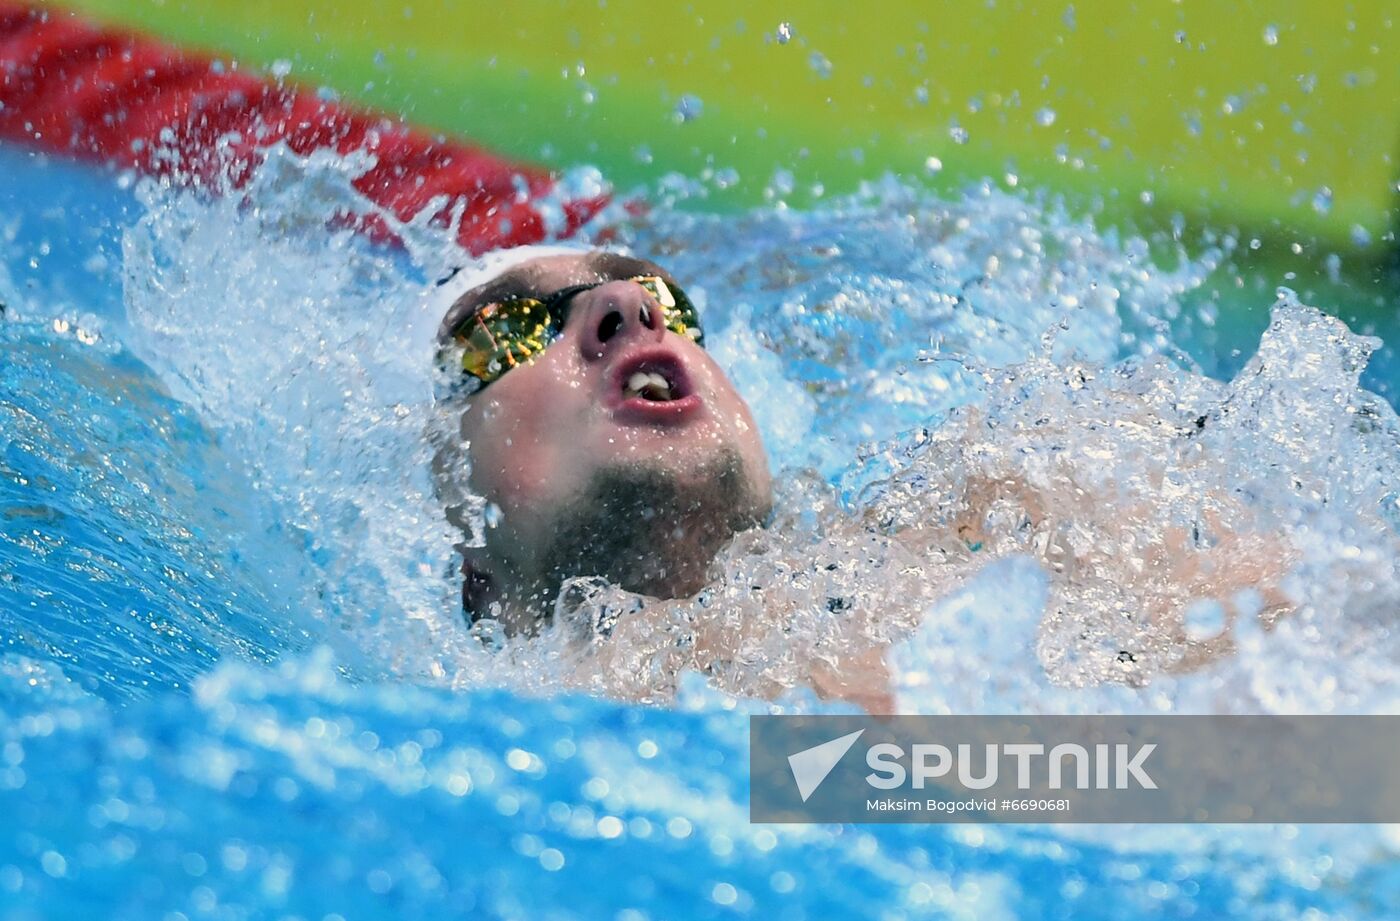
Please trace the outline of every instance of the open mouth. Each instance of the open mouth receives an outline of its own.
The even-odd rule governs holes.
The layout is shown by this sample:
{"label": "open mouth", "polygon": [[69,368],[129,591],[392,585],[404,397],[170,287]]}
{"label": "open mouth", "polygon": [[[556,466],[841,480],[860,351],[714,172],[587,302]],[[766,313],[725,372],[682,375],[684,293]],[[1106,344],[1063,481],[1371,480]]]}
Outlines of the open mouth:
{"label": "open mouth", "polygon": [[654,371],[638,371],[631,374],[623,388],[623,399],[637,398],[651,402],[668,402],[676,398],[672,382],[663,373]]}
{"label": "open mouth", "polygon": [[621,363],[614,373],[615,398],[619,407],[643,419],[652,420],[686,415],[689,410],[698,408],[700,402],[682,362],[669,352],[659,350],[634,356]]}
{"label": "open mouth", "polygon": [[652,403],[663,403],[679,401],[690,395],[689,381],[679,363],[669,356],[641,356],[625,363],[618,376],[623,401],[640,400]]}

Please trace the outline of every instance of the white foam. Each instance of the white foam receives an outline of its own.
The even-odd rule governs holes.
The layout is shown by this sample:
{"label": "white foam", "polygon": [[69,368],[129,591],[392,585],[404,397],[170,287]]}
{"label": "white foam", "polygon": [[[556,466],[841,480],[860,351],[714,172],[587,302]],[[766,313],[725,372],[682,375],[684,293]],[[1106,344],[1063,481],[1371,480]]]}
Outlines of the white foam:
{"label": "white foam", "polygon": [[[126,236],[126,301],[142,354],[248,464],[287,528],[300,532],[328,622],[351,633],[389,672],[464,686],[500,684],[546,691],[567,687],[669,702],[691,673],[723,692],[780,695],[858,651],[893,644],[891,684],[902,707],[932,712],[1377,710],[1395,706],[1395,647],[1387,615],[1396,604],[1396,415],[1356,382],[1373,343],[1285,295],[1257,358],[1231,383],[1196,374],[1170,333],[1184,295],[1211,273],[1220,252],[1155,268],[1146,243],[1100,232],[1052,204],[983,189],[943,202],[886,182],[806,215],[773,208],[745,216],[709,217],[662,209],[621,232],[617,244],[664,261],[700,302],[717,355],[754,406],[781,479],[773,527],[741,538],[716,561],[717,580],[697,599],[656,603],[583,579],[560,601],[561,625],[539,640],[491,654],[464,629],[458,604],[454,542],[427,474],[433,411],[427,345],[417,333],[437,322],[430,282],[463,258],[446,230],[423,223],[401,228],[411,245],[396,255],[323,225],[335,212],[368,208],[349,184],[366,163],[322,154],[301,159],[279,150],[243,194],[214,201],[145,184],[146,215]],[[1214,641],[1187,636],[1189,603],[1221,594],[1245,611]],[[1277,586],[1297,611],[1265,629],[1246,595],[1258,575]],[[604,610],[623,612],[610,639],[590,635]]]}

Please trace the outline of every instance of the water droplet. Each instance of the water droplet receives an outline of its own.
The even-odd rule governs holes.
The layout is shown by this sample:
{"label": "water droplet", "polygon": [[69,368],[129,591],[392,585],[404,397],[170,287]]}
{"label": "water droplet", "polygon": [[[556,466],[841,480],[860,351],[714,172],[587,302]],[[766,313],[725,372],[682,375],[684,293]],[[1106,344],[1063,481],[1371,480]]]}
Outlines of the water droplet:
{"label": "water droplet", "polygon": [[692,121],[701,116],[703,112],[703,101],[698,97],[692,94],[686,94],[681,96],[673,110],[673,120],[678,124]]}
{"label": "water droplet", "polygon": [[1317,191],[1312,200],[1312,208],[1316,213],[1324,215],[1329,213],[1332,207],[1333,195],[1332,191],[1329,187],[1323,186]]}
{"label": "water droplet", "polygon": [[67,869],[67,861],[63,856],[55,851],[49,850],[42,854],[40,863],[45,872],[51,877],[60,878],[66,875]]}
{"label": "water droplet", "polygon": [[1276,46],[1278,42],[1278,30],[1277,26],[1273,24],[1268,24],[1263,31],[1263,41],[1268,46]]}
{"label": "water droplet", "polygon": [[1048,127],[1054,124],[1056,117],[1056,112],[1052,109],[1048,107],[1044,107],[1035,112],[1035,119],[1037,124],[1042,127]]}
{"label": "water droplet", "polygon": [[1340,282],[1341,276],[1341,258],[1339,254],[1335,253],[1329,253],[1325,259],[1324,263],[1327,273],[1329,281],[1335,284]]}
{"label": "water droplet", "polygon": [[922,105],[926,105],[929,101],[929,90],[927,85],[921,85],[915,88],[914,95],[917,102]]}
{"label": "water droplet", "polygon": [[808,63],[811,70],[823,78],[829,78],[833,70],[833,65],[825,55],[818,51],[813,51],[809,56]]}
{"label": "water droplet", "polygon": [[279,80],[284,79],[292,73],[292,64],[289,60],[283,59],[278,59],[273,62],[269,69],[272,76]]}
{"label": "water droplet", "polygon": [[949,136],[956,144],[966,144],[969,139],[969,134],[965,128],[955,124],[949,128]]}
{"label": "water droplet", "polygon": [[776,40],[778,44],[783,45],[789,43],[793,36],[792,28],[790,23],[786,21],[779,23],[776,32]]}
{"label": "water droplet", "polygon": [[943,168],[943,163],[939,157],[935,156],[929,156],[925,161],[925,169],[928,174],[933,175],[939,173]]}

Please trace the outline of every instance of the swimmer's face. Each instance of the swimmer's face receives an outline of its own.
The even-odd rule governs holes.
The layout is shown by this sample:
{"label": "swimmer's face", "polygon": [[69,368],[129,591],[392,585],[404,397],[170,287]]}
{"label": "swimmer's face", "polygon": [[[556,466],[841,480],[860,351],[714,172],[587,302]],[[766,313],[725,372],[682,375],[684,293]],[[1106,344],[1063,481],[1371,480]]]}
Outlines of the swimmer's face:
{"label": "swimmer's face", "polygon": [[459,298],[440,329],[443,340],[471,307],[515,296],[545,297],[568,286],[605,282],[571,298],[561,335],[530,363],[513,368],[466,400],[459,433],[468,444],[471,489],[499,508],[484,551],[468,551],[467,568],[493,582],[490,600],[508,599],[546,610],[562,578],[599,574],[631,590],[666,598],[698,592],[715,552],[738,530],[761,522],[771,504],[771,485],[765,452],[749,408],[708,353],[689,338],[666,328],[659,305],[642,285],[625,279],[640,275],[671,276],[654,264],[607,253],[538,257]]}

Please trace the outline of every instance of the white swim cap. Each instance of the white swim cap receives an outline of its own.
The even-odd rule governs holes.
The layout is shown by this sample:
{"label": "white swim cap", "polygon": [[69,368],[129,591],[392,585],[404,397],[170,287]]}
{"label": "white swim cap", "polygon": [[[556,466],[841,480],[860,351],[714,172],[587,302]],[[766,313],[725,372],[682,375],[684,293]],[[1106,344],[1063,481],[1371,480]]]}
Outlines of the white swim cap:
{"label": "white swim cap", "polygon": [[452,305],[465,293],[488,282],[507,271],[529,260],[548,256],[590,253],[595,248],[576,244],[535,244],[488,252],[474,259],[453,273],[430,292],[424,311],[426,320],[431,320],[436,338],[438,325]]}

